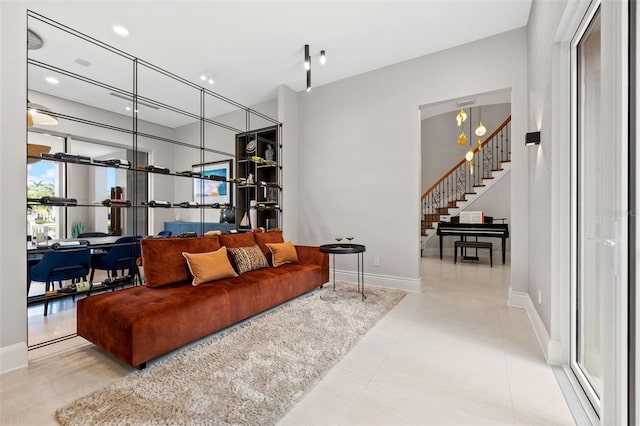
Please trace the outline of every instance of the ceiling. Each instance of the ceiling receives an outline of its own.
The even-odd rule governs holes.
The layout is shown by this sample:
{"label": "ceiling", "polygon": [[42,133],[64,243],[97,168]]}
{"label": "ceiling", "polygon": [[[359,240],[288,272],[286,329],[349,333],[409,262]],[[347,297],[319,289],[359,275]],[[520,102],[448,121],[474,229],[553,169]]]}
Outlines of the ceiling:
{"label": "ceiling", "polygon": [[[280,84],[285,84],[297,91],[304,91],[306,82],[303,61],[304,44],[309,44],[312,58],[312,85],[316,87],[396,63],[439,51],[527,25],[531,0],[345,1],[61,1],[44,1],[26,1],[30,10],[54,20],[242,104],[252,106],[273,99]],[[67,35],[31,19],[28,25],[45,40],[42,49],[29,51],[30,57],[91,77],[130,92],[132,84],[130,61]],[[104,87],[99,94],[91,86],[60,75],[56,76],[61,83],[54,86],[43,81],[52,72],[29,66],[29,88],[126,114],[129,101],[106,94]],[[139,72],[139,90],[157,93],[153,97],[162,101],[166,98],[190,111],[199,112],[198,92],[189,88],[186,98],[182,86],[158,77],[146,68]],[[189,118],[148,108],[149,120],[175,127],[191,122]],[[130,33],[125,38],[112,31],[114,25],[125,26]],[[199,80],[202,72],[216,80],[213,86]],[[317,60],[321,49],[326,51],[327,63],[322,67]],[[204,109],[219,114],[226,110],[212,106]],[[88,67],[77,63],[78,58],[92,63]],[[210,104],[221,102],[213,97]]]}

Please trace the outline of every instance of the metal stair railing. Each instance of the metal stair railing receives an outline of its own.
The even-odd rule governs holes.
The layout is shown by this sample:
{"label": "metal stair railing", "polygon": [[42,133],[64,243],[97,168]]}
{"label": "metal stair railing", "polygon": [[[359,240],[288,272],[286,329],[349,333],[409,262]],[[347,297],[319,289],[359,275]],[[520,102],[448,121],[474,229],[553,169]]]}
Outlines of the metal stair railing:
{"label": "metal stair railing", "polygon": [[483,187],[485,179],[493,179],[492,172],[502,170],[502,164],[511,161],[511,129],[510,125],[511,115],[502,124],[473,151],[473,173],[470,169],[468,162],[464,159],[457,164],[421,195],[421,235],[425,235],[428,230],[434,228],[433,224],[440,221],[440,216],[448,214],[449,209],[457,208],[459,203],[466,201],[466,195],[475,194],[475,188]]}

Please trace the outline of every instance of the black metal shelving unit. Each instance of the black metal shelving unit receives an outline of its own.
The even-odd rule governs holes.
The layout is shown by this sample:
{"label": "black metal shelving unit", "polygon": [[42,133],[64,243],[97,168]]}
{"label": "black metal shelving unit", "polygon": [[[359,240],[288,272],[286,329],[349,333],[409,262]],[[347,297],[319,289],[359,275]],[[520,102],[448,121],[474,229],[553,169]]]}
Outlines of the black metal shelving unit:
{"label": "black metal shelving unit", "polygon": [[[252,125],[263,127],[268,126],[275,137],[272,141],[278,161],[275,175],[256,170],[255,176],[267,177],[277,185],[279,205],[282,199],[281,124],[277,120],[94,38],[28,9],[27,14],[28,28],[52,36],[44,40],[68,43],[69,51],[77,43],[95,49],[95,63],[85,67],[69,62],[59,62],[47,52],[47,41],[41,50],[28,51],[27,64],[28,89],[44,93],[41,87],[31,87],[31,75],[42,76],[44,72],[58,78],[61,82],[58,93],[53,89],[46,94],[65,99],[74,99],[73,93],[66,96],[63,85],[80,87],[94,96],[86,109],[63,106],[51,108],[46,113],[60,122],[83,130],[79,136],[98,144],[107,135],[114,135],[119,141],[126,140],[126,144],[116,143],[131,154],[129,167],[116,167],[94,162],[77,162],[58,159],[29,156],[30,161],[44,161],[61,163],[66,176],[67,167],[111,167],[126,175],[126,198],[132,205],[109,207],[79,196],[77,206],[62,206],[60,213],[65,219],[64,233],[60,233],[60,237],[68,237],[67,211],[78,207],[103,208],[117,208],[126,213],[128,226],[123,233],[130,235],[146,235],[150,233],[149,220],[152,211],[164,208],[151,206],[154,179],[188,179],[195,182],[207,180],[203,177],[180,172],[192,169],[195,163],[203,164],[223,159],[234,160],[236,175],[227,176],[234,183],[229,186],[236,195],[234,202],[243,203],[249,191],[236,182],[239,166],[237,151],[242,135],[264,131],[252,129]],[[143,116],[144,110],[151,116],[170,117],[188,124],[197,124],[198,132],[182,139],[158,132],[148,123],[159,123]],[[158,173],[145,169],[149,164],[143,160],[141,145],[148,151],[165,146],[183,156],[174,155],[170,173]],[[95,107],[101,108],[100,103],[114,102],[119,99],[129,103],[130,112],[126,114],[107,107],[103,108],[117,115],[101,120],[96,118]],[[190,205],[188,210],[197,209],[201,232],[204,233],[204,223],[217,205],[200,202],[196,208]],[[172,209],[186,209],[177,203],[198,202],[192,193],[176,195],[174,200],[169,200]],[[243,114],[242,125],[214,117],[222,117],[218,110]],[[29,297],[29,305],[72,295],[72,292],[57,295]],[[216,141],[217,133],[224,132],[236,148],[228,151]],[[281,227],[280,210],[259,215],[264,224],[272,216],[276,227]],[[47,133],[67,137],[66,132],[42,127],[31,127],[30,132]],[[163,82],[161,91],[151,91],[149,82]],[[182,104],[177,94],[186,94],[190,100],[188,105]],[[106,65],[101,59],[113,59],[120,67]],[[96,285],[91,292],[108,290],[114,288]],[[66,178],[62,196],[74,197],[68,190]]]}

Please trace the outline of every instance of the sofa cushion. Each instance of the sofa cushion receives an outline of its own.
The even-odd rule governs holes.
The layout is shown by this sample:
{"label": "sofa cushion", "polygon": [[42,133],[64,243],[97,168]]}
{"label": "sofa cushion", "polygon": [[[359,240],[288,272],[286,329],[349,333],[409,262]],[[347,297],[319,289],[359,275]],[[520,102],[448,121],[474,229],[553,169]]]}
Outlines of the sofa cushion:
{"label": "sofa cushion", "polygon": [[254,246],[256,242],[252,233],[239,233],[237,234],[223,234],[218,237],[220,242],[221,246],[225,246],[229,248],[246,247]]}
{"label": "sofa cushion", "polygon": [[272,254],[272,263],[274,267],[282,265],[286,263],[298,262],[297,252],[295,247],[291,241],[283,243],[267,243],[267,245]]}
{"label": "sofa cushion", "polygon": [[245,247],[229,248],[228,250],[234,262],[236,269],[239,274],[258,269],[267,268],[269,265],[266,258],[258,246],[254,244],[252,247]]}
{"label": "sofa cushion", "polygon": [[204,253],[189,253],[183,252],[182,254],[185,258],[190,271],[193,276],[192,285],[196,286],[205,282],[238,276],[227,257],[227,248],[223,247],[215,251]]}
{"label": "sofa cushion", "polygon": [[254,238],[256,242],[262,251],[265,255],[270,258],[271,252],[266,244],[273,243],[284,243],[282,232],[278,231],[274,231],[272,232],[262,232],[254,233]]}
{"label": "sofa cushion", "polygon": [[178,238],[141,239],[141,248],[144,268],[145,284],[148,287],[158,287],[170,284],[182,282],[190,280],[191,276],[185,259],[182,255],[182,252],[194,253],[203,253],[217,250],[221,247],[218,237]]}

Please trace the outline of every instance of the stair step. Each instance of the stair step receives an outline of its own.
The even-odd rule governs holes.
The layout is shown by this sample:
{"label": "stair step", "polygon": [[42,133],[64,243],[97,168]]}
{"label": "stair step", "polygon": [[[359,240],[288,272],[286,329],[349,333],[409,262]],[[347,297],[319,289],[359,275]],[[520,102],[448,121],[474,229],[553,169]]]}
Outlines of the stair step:
{"label": "stair step", "polygon": [[509,163],[512,161],[510,160],[501,160],[500,163]]}
{"label": "stair step", "polygon": [[476,184],[478,185],[473,185],[474,188],[479,187],[486,187],[486,185],[482,184]]}
{"label": "stair step", "polygon": [[483,177],[483,179],[496,179],[492,176],[488,176],[490,177]]}
{"label": "stair step", "polygon": [[503,171],[504,169],[502,168],[498,168],[500,169],[491,169],[491,172]]}
{"label": "stair step", "polygon": [[466,192],[465,194],[471,195],[475,195],[477,193],[473,192]]}
{"label": "stair step", "polygon": [[442,208],[437,208],[436,211],[440,214],[444,214],[444,215],[448,214],[448,208],[446,207],[440,207]]}
{"label": "stair step", "polygon": [[456,208],[457,206],[457,205],[456,201],[451,201],[448,203],[448,207],[451,208]]}

